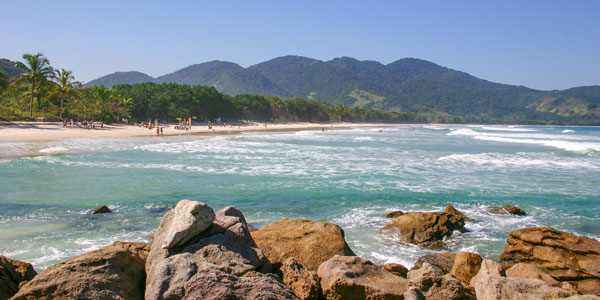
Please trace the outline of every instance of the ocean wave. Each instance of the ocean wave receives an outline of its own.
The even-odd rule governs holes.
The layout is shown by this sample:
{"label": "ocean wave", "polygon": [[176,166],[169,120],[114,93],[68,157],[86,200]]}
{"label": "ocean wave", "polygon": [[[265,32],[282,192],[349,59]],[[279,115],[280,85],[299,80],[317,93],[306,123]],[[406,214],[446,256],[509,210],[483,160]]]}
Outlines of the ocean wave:
{"label": "ocean wave", "polygon": [[[482,132],[478,132],[471,129],[462,128],[460,129],[454,130],[447,134],[451,136],[456,135],[472,136],[475,139],[489,141],[512,143],[526,144],[541,145],[570,151],[583,152],[592,150],[595,151],[600,151],[600,143],[590,142],[575,142],[570,140],[552,139],[550,138],[564,138],[564,137],[555,135],[543,134],[530,135],[528,134],[514,134],[510,135],[502,134],[494,134]],[[570,137],[567,139],[576,139],[580,140],[584,138],[580,137]]]}
{"label": "ocean wave", "polygon": [[479,154],[452,154],[438,158],[438,161],[449,161],[461,163],[472,164],[480,166],[493,166],[497,167],[520,166],[546,167],[553,168],[576,169],[600,169],[600,164],[586,160],[578,159],[570,159],[560,158],[553,155],[541,155],[536,153],[532,154],[526,153],[509,154],[499,153],[481,153]]}
{"label": "ocean wave", "polygon": [[484,126],[480,128],[484,130],[495,131],[503,131],[522,132],[529,132],[538,131],[534,129],[525,128],[511,127],[513,126],[503,127],[499,127],[501,126],[495,127]]}
{"label": "ocean wave", "polygon": [[58,147],[52,147],[46,148],[39,150],[40,153],[49,154],[53,154],[64,153],[68,151],[69,151],[69,149],[61,146],[56,146]]}
{"label": "ocean wave", "polygon": [[566,129],[560,132],[564,133],[573,133],[576,131],[572,130]]}

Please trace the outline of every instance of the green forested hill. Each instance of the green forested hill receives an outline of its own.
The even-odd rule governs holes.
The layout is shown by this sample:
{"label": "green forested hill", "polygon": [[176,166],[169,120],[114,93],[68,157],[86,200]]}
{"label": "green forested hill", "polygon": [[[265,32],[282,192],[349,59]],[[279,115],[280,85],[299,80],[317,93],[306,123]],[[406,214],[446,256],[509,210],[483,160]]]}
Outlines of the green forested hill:
{"label": "green forested hill", "polygon": [[11,61],[7,59],[0,59],[0,68],[5,75],[9,78],[15,75],[22,73],[22,69],[21,71],[20,69],[15,67],[15,62]]}
{"label": "green forested hill", "polygon": [[[425,60],[405,58],[386,65],[373,61],[361,61],[347,57],[337,58],[330,61],[323,61],[297,56],[284,56],[245,68],[230,62],[215,61],[190,66],[170,74],[155,78],[141,78],[147,81],[162,83],[171,82],[184,84],[213,86],[224,93],[232,95],[247,94],[260,94],[287,97],[302,97],[308,99],[321,99],[334,104],[342,103],[349,106],[442,115],[452,115],[511,120],[516,122],[541,121],[572,122],[589,124],[600,123],[600,86],[581,87],[560,91],[540,91],[521,86],[500,84],[477,78],[466,73],[446,68]],[[89,83],[94,85],[138,82],[128,82],[113,73]]]}
{"label": "green forested hill", "polygon": [[131,71],[127,72],[116,72],[99,78],[94,80],[87,83],[88,85],[97,86],[103,85],[106,87],[112,87],[113,85],[124,84],[133,84],[145,82],[153,81],[153,78],[147,74],[135,71]]}

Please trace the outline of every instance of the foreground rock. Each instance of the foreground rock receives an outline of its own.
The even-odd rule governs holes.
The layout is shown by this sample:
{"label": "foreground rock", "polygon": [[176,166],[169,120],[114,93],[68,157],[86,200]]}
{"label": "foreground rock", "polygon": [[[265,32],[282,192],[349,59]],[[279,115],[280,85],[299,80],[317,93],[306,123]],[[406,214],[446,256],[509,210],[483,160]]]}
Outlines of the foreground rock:
{"label": "foreground rock", "polygon": [[290,257],[285,260],[279,270],[282,275],[282,278],[285,285],[290,288],[295,295],[301,299],[306,300],[318,300],[321,291],[319,279],[316,272],[308,270],[294,258]]}
{"label": "foreground rock", "polygon": [[471,280],[479,271],[482,263],[482,259],[479,255],[475,253],[465,252],[459,252],[454,259],[454,263],[450,272],[450,275],[459,280],[460,280],[463,285],[469,286]]}
{"label": "foreground rock", "polygon": [[464,287],[459,280],[448,276],[444,276],[444,273],[438,268],[434,267],[425,261],[419,269],[412,269],[408,273],[408,280],[411,286],[416,287],[427,300],[457,300],[466,298],[467,294]]}
{"label": "foreground rock", "polygon": [[116,242],[101,249],[79,255],[50,267],[39,274],[21,288],[12,299],[16,300],[27,299],[144,299],[144,286],[145,280],[144,259],[151,245],[142,243],[132,243]]}
{"label": "foreground rock", "polygon": [[507,214],[524,216],[526,215],[525,211],[515,206],[509,205],[505,205],[503,206],[490,206],[488,207],[488,211],[495,214]]}
{"label": "foreground rock", "polygon": [[203,203],[192,201],[182,200],[174,209],[166,213],[154,235],[153,246],[146,262],[147,277],[145,295],[147,299],[297,299],[289,289],[272,277],[261,274],[271,272],[271,265],[262,252],[257,246],[251,236],[245,218],[239,210],[231,206],[216,212]]}
{"label": "foreground rock", "polygon": [[317,271],[318,275],[321,279],[321,283],[323,298],[329,300],[336,300],[391,299],[404,299],[404,294],[407,290],[408,284],[407,280],[391,273],[375,265],[371,262],[355,256],[341,256],[337,255],[321,264]]}
{"label": "foreground rock", "polygon": [[386,264],[379,266],[381,267],[387,271],[398,276],[400,276],[404,278],[407,278],[408,269],[404,266],[402,264],[392,263],[386,263]]}
{"label": "foreground rock", "polygon": [[[211,268],[201,270],[184,284],[185,296],[180,299],[189,300],[201,299],[206,300],[252,300],[256,299],[267,300],[294,300],[298,299],[288,288],[272,276],[267,275],[254,271],[245,273],[241,276],[236,276]],[[162,299],[179,299],[177,298],[165,298]]]}
{"label": "foreground rock", "polygon": [[510,267],[520,262],[537,265],[546,271],[556,280],[568,282],[583,294],[591,294],[600,295],[600,242],[584,236],[577,236],[550,228],[540,227],[511,231],[507,240],[508,245],[504,248],[504,253],[500,255],[500,260],[503,265]]}
{"label": "foreground rock", "polygon": [[464,218],[454,214],[445,212],[420,212],[418,213],[409,213],[401,216],[394,219],[382,228],[383,231],[396,235],[406,242],[416,244],[427,247],[436,246],[440,245],[431,243],[440,242],[443,238],[451,236],[454,230],[465,232],[464,226],[465,222]]}
{"label": "foreground rock", "polygon": [[549,286],[541,280],[533,279],[527,279],[504,277],[485,275],[478,280],[475,286],[476,295],[478,300],[527,300],[550,299],[557,299],[569,297],[571,293],[559,288]]}
{"label": "foreground rock", "polygon": [[0,300],[10,299],[19,289],[19,287],[23,285],[34,278],[37,274],[31,264],[20,261],[7,258],[3,256],[0,256]]}
{"label": "foreground rock", "polygon": [[439,270],[443,274],[448,274],[451,270],[453,266],[456,257],[456,253],[449,253],[438,253],[427,255],[422,256],[418,258],[414,265],[413,269],[419,269],[426,263]]}
{"label": "foreground rock", "polygon": [[88,212],[88,214],[92,215],[106,213],[111,213],[112,211],[109,207],[105,205],[101,205]]}
{"label": "foreground rock", "polygon": [[505,272],[501,265],[498,262],[487,259],[484,259],[481,264],[480,268],[477,274],[471,279],[470,284],[471,287],[475,287],[477,281],[487,275],[498,276],[496,277],[501,277],[505,275]]}
{"label": "foreground rock", "polygon": [[257,231],[252,232],[252,237],[271,263],[277,268],[282,264],[285,259],[292,257],[309,270],[316,271],[322,263],[336,255],[347,256],[353,256],[355,255],[346,242],[344,238],[344,231],[337,225],[331,223],[315,222],[303,219],[295,219],[293,220],[285,218],[277,222],[266,224]]}

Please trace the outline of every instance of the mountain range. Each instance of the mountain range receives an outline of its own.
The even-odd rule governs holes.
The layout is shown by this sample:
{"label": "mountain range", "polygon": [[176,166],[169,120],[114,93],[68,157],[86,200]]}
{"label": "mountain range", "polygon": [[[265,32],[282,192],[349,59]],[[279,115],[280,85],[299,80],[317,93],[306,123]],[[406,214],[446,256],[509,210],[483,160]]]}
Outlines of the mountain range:
{"label": "mountain range", "polygon": [[598,123],[600,119],[600,85],[580,87],[564,90],[542,91],[520,86],[501,84],[477,78],[464,72],[450,69],[422,59],[405,58],[386,65],[373,61],[362,61],[348,57],[336,58],[328,62],[299,56],[283,56],[245,68],[232,62],[214,61],[188,66],[175,72],[154,78],[139,72],[116,72],[91,81],[87,85],[104,85],[108,87],[118,84],[132,84],[144,82],[171,83],[214,86],[220,91],[230,95],[249,94],[259,94],[286,97],[300,97],[308,99],[319,99],[335,104],[342,103],[348,106],[441,115],[470,116],[492,119],[521,120],[554,120],[558,122],[573,120],[580,120],[585,123]]}

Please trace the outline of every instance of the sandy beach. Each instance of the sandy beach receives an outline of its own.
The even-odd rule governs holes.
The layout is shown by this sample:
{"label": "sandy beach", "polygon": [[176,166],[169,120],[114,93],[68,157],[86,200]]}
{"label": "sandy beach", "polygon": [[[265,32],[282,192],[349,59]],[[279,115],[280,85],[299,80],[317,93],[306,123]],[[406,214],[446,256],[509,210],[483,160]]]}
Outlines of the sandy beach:
{"label": "sandy beach", "polygon": [[[61,122],[4,122],[0,124],[0,141],[17,140],[54,140],[68,138],[113,137],[146,136],[157,136],[156,129],[148,129],[140,126],[130,125],[105,125],[101,128],[90,129],[63,127]],[[337,129],[367,127],[414,126],[410,124],[384,124],[362,123],[337,123],[325,124],[296,122],[280,123],[265,123],[254,122],[243,125],[221,126],[213,126],[211,130],[205,125],[192,126],[192,130],[181,130],[175,129],[175,125],[171,124],[163,127],[163,136],[183,135],[206,134],[221,134],[236,133],[254,131],[280,131]]]}

